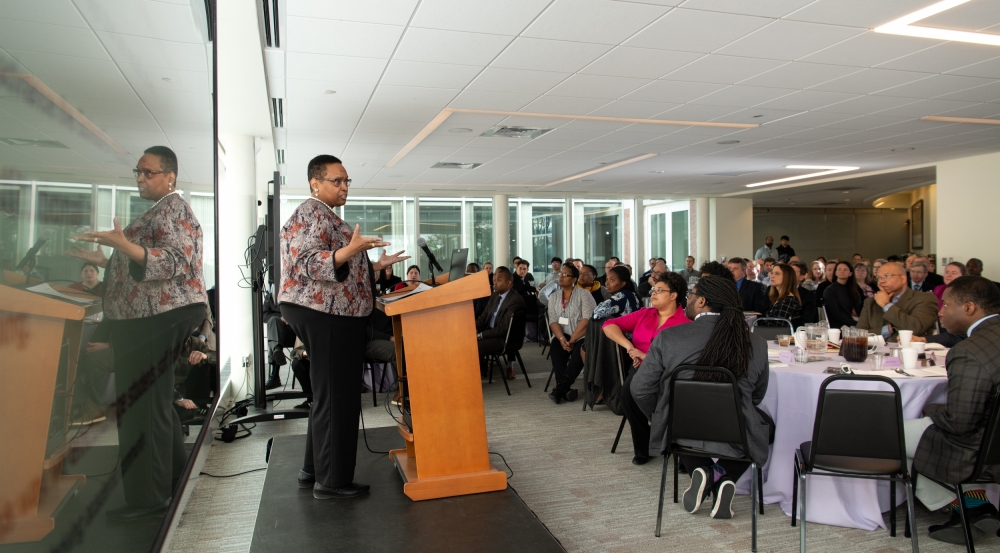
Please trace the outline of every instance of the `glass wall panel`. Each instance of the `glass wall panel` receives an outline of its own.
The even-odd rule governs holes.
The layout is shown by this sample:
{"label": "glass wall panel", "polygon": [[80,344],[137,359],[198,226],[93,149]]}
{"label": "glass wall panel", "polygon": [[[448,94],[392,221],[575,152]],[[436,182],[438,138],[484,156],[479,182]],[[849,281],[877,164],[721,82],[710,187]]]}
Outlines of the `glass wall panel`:
{"label": "glass wall panel", "polygon": [[72,250],[73,237],[91,230],[91,210],[93,199],[92,187],[77,187],[41,185],[36,187],[34,236],[36,242],[42,238],[48,239],[37,254],[37,264],[34,270],[34,276],[46,281],[54,281],[65,285],[79,280],[82,262],[62,254],[68,250]]}
{"label": "glass wall panel", "polygon": [[215,205],[215,199],[213,195],[205,194],[191,194],[186,196],[202,229],[204,237],[203,250],[205,283],[208,288],[215,286],[215,244],[214,238],[216,230],[214,209]]}
{"label": "glass wall panel", "polygon": [[518,224],[519,204],[511,199],[509,206],[509,255],[510,259],[494,261],[495,266],[506,266],[512,270],[510,261],[516,256],[524,256],[518,249],[519,247],[518,234],[519,228]]}
{"label": "glass wall panel", "polygon": [[[444,272],[449,271],[452,252],[462,246],[462,202],[454,200],[436,200],[428,198],[421,198],[419,202],[419,213],[420,229],[419,236],[425,240],[429,249],[436,257]],[[422,278],[429,278],[427,260],[422,250],[417,249],[415,259],[419,260],[416,264],[420,265]]]}
{"label": "glass wall panel", "polygon": [[646,247],[646,257],[661,257],[665,259],[670,270],[678,270],[683,268],[690,249],[689,210],[690,202],[684,201],[669,201],[647,206],[645,211],[646,219],[645,223],[650,239]]}
{"label": "glass wall panel", "polygon": [[491,199],[482,201],[466,201],[466,221],[470,228],[468,232],[469,261],[477,263],[481,268],[484,263],[493,259],[493,216]]}
{"label": "glass wall panel", "polygon": [[584,259],[585,263],[595,266],[599,271],[611,256],[624,257],[622,250],[623,236],[622,202],[618,201],[606,202],[574,202],[574,215],[577,224],[574,235],[576,257]]}
{"label": "glass wall panel", "polygon": [[671,214],[672,218],[672,236],[671,241],[672,245],[671,258],[671,268],[676,271],[685,267],[685,260],[689,253],[689,234],[688,211],[676,211]]}
{"label": "glass wall panel", "polygon": [[648,257],[663,257],[666,259],[668,244],[667,246],[666,214],[662,213],[658,213],[650,215],[650,241],[651,255]]}
{"label": "glass wall panel", "polygon": [[[403,200],[371,198],[350,198],[341,210],[345,222],[352,227],[357,224],[361,225],[361,235],[368,237],[379,237],[392,244],[388,249],[390,254],[400,250],[407,249],[403,220]],[[405,262],[393,265],[393,274],[405,276]],[[377,261],[382,252],[381,248],[368,251],[369,258],[373,261]]]}
{"label": "glass wall panel", "polygon": [[0,261],[4,270],[13,270],[23,254],[29,248],[30,220],[29,213],[31,202],[31,185],[5,184],[0,184]]}

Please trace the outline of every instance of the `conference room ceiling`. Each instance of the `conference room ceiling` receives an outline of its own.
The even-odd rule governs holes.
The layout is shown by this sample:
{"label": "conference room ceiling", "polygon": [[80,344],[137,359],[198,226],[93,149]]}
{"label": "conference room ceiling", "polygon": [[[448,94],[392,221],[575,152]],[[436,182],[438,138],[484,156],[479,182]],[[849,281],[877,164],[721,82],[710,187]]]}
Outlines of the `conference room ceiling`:
{"label": "conference room ceiling", "polygon": [[[131,172],[144,149],[157,144],[172,147],[180,157],[178,181],[186,188],[211,190],[214,179],[210,55],[204,6],[200,2],[139,0],[35,0],[0,2],[0,179],[136,184]],[[138,24],[157,20],[157,25]]]}
{"label": "conference room ceiling", "polygon": [[936,183],[936,166],[930,166],[853,178],[847,178],[815,184],[781,189],[762,190],[749,196],[753,198],[755,207],[766,208],[791,208],[812,207],[829,209],[834,208],[871,208],[876,200],[903,191]]}
{"label": "conference room ceiling", "polygon": [[[721,195],[748,190],[745,185],[814,172],[786,165],[851,166],[860,174],[1000,150],[1000,125],[921,121],[921,116],[1000,117],[1000,47],[874,33],[871,29],[931,4],[934,0],[764,0],[651,0],[647,2],[600,0],[341,0],[281,0],[279,4],[280,48],[265,51],[271,96],[282,99],[283,128],[276,129],[276,148],[283,149],[288,187],[305,189],[307,161],[320,152],[342,156],[358,191],[441,192],[678,195]],[[926,25],[988,33],[1000,33],[1000,7],[995,0],[975,0],[921,22]],[[417,135],[447,109],[751,124],[760,127],[744,129],[454,112],[422,139]],[[498,125],[554,129],[535,139],[481,137],[481,133]],[[438,162],[482,164],[474,169],[432,168]],[[611,164],[613,169],[552,184]],[[619,165],[648,153],[656,156]]]}

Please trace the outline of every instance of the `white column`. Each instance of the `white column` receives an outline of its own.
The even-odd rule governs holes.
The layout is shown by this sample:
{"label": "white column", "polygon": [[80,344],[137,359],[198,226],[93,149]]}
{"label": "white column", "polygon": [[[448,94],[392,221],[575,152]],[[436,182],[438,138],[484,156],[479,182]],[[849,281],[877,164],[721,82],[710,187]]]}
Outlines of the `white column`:
{"label": "white column", "polygon": [[630,263],[633,265],[633,269],[636,270],[641,267],[644,272],[648,257],[646,250],[647,236],[646,234],[647,230],[645,224],[645,210],[642,197],[635,197],[634,221],[633,246],[633,257]]}
{"label": "white column", "polygon": [[243,279],[238,267],[244,263],[242,244],[255,232],[257,208],[254,137],[245,135],[226,135],[219,138],[225,153],[220,149],[220,164],[219,195],[216,201],[220,202],[218,228],[219,236],[219,271],[220,281],[218,285],[220,318],[220,360],[224,363],[226,359],[231,360],[231,390],[238,390],[249,379],[252,383],[252,364],[244,369],[242,365],[244,358],[250,356],[253,348],[251,315],[252,307],[251,289],[236,285]]}
{"label": "white column", "polygon": [[729,258],[751,254],[753,249],[753,226],[752,199],[711,198],[709,202],[710,254],[712,260],[717,260],[721,257]]}
{"label": "white column", "polygon": [[493,196],[493,257],[492,261],[495,268],[502,265],[506,266],[509,262],[510,257],[509,246],[510,241],[509,230],[509,200],[508,195],[502,194]]}
{"label": "white column", "polygon": [[696,258],[696,267],[711,260],[710,235],[709,198],[698,198],[695,200],[696,208],[695,212],[697,233],[696,236],[696,249],[692,253]]}
{"label": "white column", "polygon": [[[929,212],[926,200],[924,220],[925,245],[929,243],[927,235],[933,228],[937,236],[936,243],[930,243],[938,250],[925,252],[938,254],[938,274],[943,272],[942,258],[952,258],[965,264],[971,257],[982,260],[984,268],[982,276],[994,280],[1000,280],[1000,251],[994,243],[996,232],[996,207],[1000,202],[1000,154],[995,153],[941,162],[937,166],[936,213]],[[945,224],[937,224],[933,219],[941,220]]]}

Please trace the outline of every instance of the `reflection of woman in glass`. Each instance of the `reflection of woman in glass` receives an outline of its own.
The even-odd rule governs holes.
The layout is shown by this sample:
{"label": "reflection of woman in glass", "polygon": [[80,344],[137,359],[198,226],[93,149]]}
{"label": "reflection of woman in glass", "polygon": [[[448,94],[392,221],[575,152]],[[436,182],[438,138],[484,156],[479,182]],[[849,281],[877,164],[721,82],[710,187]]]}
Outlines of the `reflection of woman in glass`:
{"label": "reflection of woman in glass", "polygon": [[97,264],[87,260],[83,265],[81,271],[81,282],[77,283],[73,283],[68,286],[71,289],[82,291],[89,294],[97,296],[103,296],[104,292],[104,284],[99,279],[99,269]]}
{"label": "reflection of woman in glass", "polygon": [[394,275],[393,266],[389,265],[380,270],[375,284],[377,292],[380,296],[393,290],[402,281],[399,276]]}
{"label": "reflection of woman in glass", "polygon": [[393,289],[393,291],[400,290],[411,284],[420,283],[420,267],[416,265],[412,265],[408,267],[406,275],[408,280],[398,283]]}
{"label": "reflection of woman in glass", "polygon": [[94,252],[78,249],[68,254],[105,268],[104,315],[111,325],[111,339],[116,375],[116,409],[119,431],[119,465],[121,469],[126,506],[107,511],[112,520],[127,521],[160,516],[166,512],[174,489],[186,461],[179,419],[173,407],[174,373],[185,340],[204,320],[207,302],[202,266],[203,232],[191,208],[174,189],[178,169],[176,155],[167,147],[155,146],[146,150],[134,170],[140,197],[156,203],[123,230],[115,218],[112,231],[86,232],[75,239],[113,248],[114,252],[108,260],[100,248]]}

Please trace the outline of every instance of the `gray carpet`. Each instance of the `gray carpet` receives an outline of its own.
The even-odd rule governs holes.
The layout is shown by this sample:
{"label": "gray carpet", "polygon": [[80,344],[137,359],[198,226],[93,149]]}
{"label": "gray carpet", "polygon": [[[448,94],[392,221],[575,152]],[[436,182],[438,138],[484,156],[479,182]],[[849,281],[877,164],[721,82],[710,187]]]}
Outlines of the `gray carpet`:
{"label": "gray carpet", "polygon": [[[630,440],[627,425],[617,455],[609,452],[620,418],[600,406],[597,411],[581,412],[581,402],[554,405],[542,390],[551,367],[535,344],[525,344],[522,354],[534,387],[528,389],[522,375],[509,383],[513,396],[507,396],[502,383],[483,384],[490,450],[503,454],[515,474],[509,483],[570,552],[610,552],[617,553],[659,551],[724,552],[750,549],[750,497],[738,495],[734,505],[737,517],[728,521],[710,519],[706,508],[693,515],[672,503],[672,481],[668,479],[662,538],[654,538],[657,495],[662,464],[659,458],[642,467],[632,466]],[[264,471],[228,478],[200,477],[171,544],[171,552],[212,551],[244,553],[248,552],[264,479]],[[277,435],[304,434],[306,420],[259,424],[251,437],[230,444],[214,441],[204,472],[223,476],[263,466],[267,438]],[[814,524],[808,525],[809,551],[854,552],[909,552],[910,540],[903,537],[903,509],[899,510],[898,536],[892,539],[886,530],[867,531]],[[799,533],[776,505],[768,505],[758,521],[759,551],[797,551]],[[920,548],[924,551],[961,551],[965,548],[928,539],[926,526],[940,522],[944,516],[919,507]],[[370,392],[362,401],[365,424],[370,428],[395,424],[381,405],[372,408]],[[979,551],[1000,551],[1000,539],[990,536],[975,544]],[[688,486],[687,476],[681,475],[681,491]],[[494,456],[494,463],[502,467],[502,462]]]}

